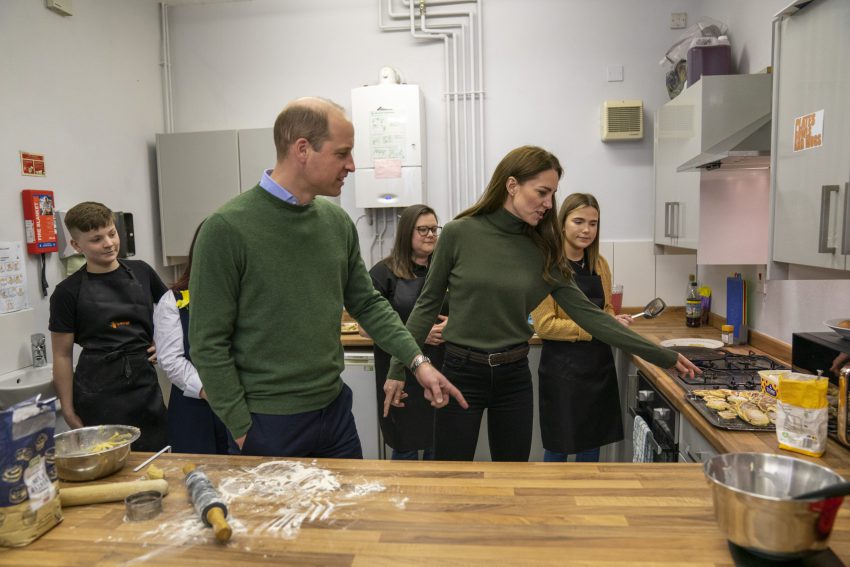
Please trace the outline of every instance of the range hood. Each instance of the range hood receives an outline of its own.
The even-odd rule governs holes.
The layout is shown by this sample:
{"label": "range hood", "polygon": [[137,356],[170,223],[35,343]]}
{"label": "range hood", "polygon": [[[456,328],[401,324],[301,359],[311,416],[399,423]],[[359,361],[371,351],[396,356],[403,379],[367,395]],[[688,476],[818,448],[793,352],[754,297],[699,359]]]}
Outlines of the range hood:
{"label": "range hood", "polygon": [[[712,170],[717,168],[734,169],[763,169],[769,167],[771,128],[771,102],[772,76],[763,75],[750,75],[704,76],[681,95],[688,93],[688,98],[694,105],[691,143],[694,147],[696,155],[676,168],[678,172]],[[692,94],[687,92],[696,89]]]}

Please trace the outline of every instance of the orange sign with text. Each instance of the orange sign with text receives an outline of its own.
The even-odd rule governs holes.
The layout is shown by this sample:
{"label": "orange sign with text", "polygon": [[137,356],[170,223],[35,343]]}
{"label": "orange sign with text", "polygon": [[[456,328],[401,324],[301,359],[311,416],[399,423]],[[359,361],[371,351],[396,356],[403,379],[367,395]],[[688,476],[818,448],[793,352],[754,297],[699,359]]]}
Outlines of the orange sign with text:
{"label": "orange sign with text", "polygon": [[22,172],[23,175],[44,177],[46,174],[44,155],[30,153],[24,152],[20,152]]}
{"label": "orange sign with text", "polygon": [[823,142],[823,109],[819,111],[795,118],[794,125],[793,151],[796,152],[810,149],[822,146]]}

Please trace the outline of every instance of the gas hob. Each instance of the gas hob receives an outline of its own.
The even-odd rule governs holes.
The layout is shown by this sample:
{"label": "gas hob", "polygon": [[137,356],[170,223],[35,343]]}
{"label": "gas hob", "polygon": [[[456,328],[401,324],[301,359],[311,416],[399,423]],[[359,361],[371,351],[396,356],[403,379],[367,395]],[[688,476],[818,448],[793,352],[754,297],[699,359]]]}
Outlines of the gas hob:
{"label": "gas hob", "polygon": [[737,354],[721,349],[711,349],[699,347],[676,347],[672,349],[681,353],[702,370],[702,375],[679,377],[675,371],[668,368],[667,373],[678,380],[686,390],[726,388],[736,390],[759,390],[761,386],[761,378],[758,373],[759,370],[788,369],[788,368],[768,357],[750,352],[746,354]]}

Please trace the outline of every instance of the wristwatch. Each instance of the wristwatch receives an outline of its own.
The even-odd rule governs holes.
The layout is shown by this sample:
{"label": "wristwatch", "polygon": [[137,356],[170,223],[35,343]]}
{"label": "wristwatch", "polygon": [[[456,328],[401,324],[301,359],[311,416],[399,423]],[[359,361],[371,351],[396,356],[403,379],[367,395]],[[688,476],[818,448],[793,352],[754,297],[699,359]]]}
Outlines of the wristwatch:
{"label": "wristwatch", "polygon": [[426,363],[430,364],[431,362],[429,358],[422,354],[419,354],[414,358],[409,367],[410,371],[415,375],[416,371],[421,365]]}

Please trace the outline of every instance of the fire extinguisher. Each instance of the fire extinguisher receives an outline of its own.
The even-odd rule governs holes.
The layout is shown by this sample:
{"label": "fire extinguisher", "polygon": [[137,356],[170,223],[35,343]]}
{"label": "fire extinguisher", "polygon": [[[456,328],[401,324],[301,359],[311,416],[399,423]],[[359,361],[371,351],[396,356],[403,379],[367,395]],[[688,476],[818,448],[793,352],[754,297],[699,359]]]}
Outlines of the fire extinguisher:
{"label": "fire extinguisher", "polygon": [[46,254],[58,251],[58,246],[56,229],[54,196],[53,191],[28,189],[22,191],[23,213],[25,223],[27,250],[30,254],[36,254],[40,256],[41,262],[41,280],[42,296],[46,298],[48,286],[45,273],[46,261]]}

